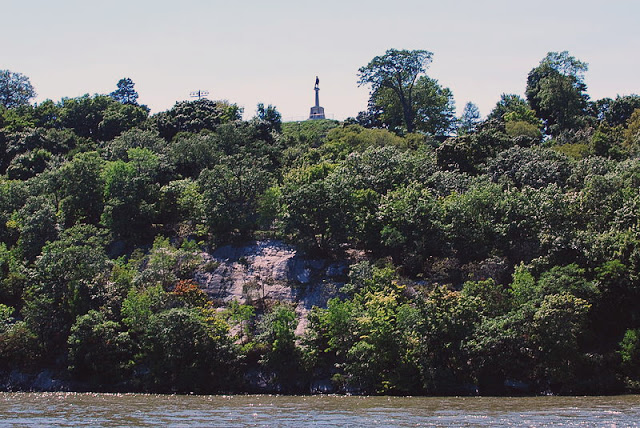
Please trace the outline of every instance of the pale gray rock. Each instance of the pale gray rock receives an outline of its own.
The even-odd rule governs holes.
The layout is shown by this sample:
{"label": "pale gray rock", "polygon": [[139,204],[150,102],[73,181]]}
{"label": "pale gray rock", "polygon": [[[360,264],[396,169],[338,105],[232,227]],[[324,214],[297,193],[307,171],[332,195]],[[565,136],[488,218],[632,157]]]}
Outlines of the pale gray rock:
{"label": "pale gray rock", "polygon": [[349,263],[307,258],[295,248],[279,240],[253,242],[243,246],[227,246],[221,247],[212,252],[202,254],[205,264],[216,268],[207,272],[202,270],[196,274],[195,279],[214,302],[225,305],[235,300],[242,304],[263,299],[269,303],[280,302],[294,304],[299,321],[295,334],[302,335],[307,325],[307,315],[314,306],[326,307],[328,300],[337,295],[346,278]]}

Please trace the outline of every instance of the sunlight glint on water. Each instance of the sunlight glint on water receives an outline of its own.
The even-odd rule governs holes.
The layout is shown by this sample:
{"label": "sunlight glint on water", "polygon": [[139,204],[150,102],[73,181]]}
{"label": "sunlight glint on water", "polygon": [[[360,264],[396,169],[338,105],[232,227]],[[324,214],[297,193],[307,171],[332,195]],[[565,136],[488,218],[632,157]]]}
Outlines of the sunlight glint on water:
{"label": "sunlight glint on water", "polygon": [[300,396],[178,396],[131,394],[22,393],[1,393],[0,398],[0,426],[173,426],[227,427],[232,426],[271,426],[290,427],[311,426],[335,427],[352,426],[403,427],[416,426],[568,426],[629,427],[640,426],[640,396],[590,397],[537,397],[515,398],[478,397],[450,398],[412,397]]}

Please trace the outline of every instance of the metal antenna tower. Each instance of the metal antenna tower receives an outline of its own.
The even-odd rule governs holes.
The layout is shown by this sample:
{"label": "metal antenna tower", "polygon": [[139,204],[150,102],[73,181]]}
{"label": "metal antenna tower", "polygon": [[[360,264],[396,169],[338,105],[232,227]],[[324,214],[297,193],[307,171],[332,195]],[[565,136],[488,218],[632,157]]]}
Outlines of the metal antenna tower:
{"label": "metal antenna tower", "polygon": [[196,98],[198,98],[198,100],[207,96],[208,94],[209,96],[209,91],[203,90],[200,90],[196,91],[190,92],[190,96]]}

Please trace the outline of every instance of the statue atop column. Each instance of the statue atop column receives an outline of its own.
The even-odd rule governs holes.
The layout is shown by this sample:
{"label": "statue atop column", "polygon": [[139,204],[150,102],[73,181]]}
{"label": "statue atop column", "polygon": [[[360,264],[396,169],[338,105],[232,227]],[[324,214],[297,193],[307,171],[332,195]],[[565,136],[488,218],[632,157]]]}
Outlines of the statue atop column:
{"label": "statue atop column", "polygon": [[315,106],[311,107],[309,119],[325,119],[324,108],[319,105],[319,79],[317,75],[314,88],[315,94]]}

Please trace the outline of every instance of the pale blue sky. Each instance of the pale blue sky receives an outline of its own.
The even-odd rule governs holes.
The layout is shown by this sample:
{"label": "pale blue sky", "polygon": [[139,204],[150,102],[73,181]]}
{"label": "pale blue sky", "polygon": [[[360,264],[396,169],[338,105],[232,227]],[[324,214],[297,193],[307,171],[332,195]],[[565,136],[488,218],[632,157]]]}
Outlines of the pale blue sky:
{"label": "pale blue sky", "polygon": [[132,77],[142,102],[156,112],[170,109],[176,101],[188,99],[190,90],[209,90],[211,99],[227,99],[245,108],[245,117],[253,116],[257,102],[275,105],[286,119],[304,119],[310,111],[316,74],[320,77],[320,101],[328,116],[341,120],[367,108],[368,88],[357,86],[357,69],[388,49],[424,49],[435,53],[428,74],[453,91],[459,115],[466,101],[475,102],[486,116],[502,93],[524,94],[527,73],[550,51],[567,51],[590,66],[585,79],[592,99],[640,92],[640,0],[540,0],[536,1],[500,0],[453,0],[447,1],[411,0],[325,1],[281,0],[262,1],[202,0],[109,0],[0,0],[0,41],[0,68],[28,75],[38,94],[37,101],[113,91],[119,78]]}

